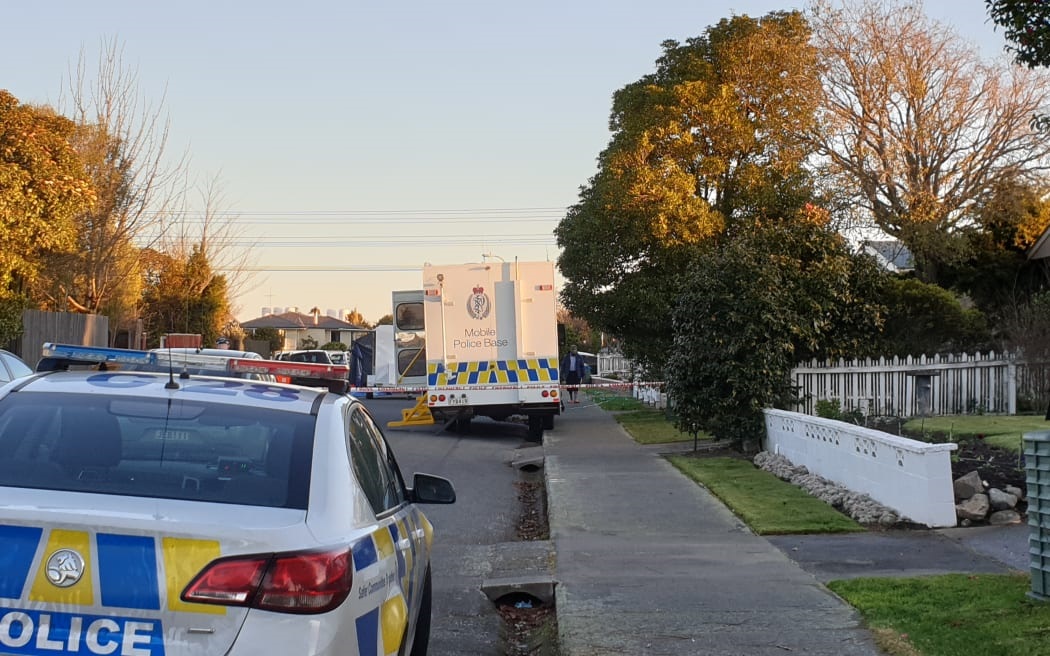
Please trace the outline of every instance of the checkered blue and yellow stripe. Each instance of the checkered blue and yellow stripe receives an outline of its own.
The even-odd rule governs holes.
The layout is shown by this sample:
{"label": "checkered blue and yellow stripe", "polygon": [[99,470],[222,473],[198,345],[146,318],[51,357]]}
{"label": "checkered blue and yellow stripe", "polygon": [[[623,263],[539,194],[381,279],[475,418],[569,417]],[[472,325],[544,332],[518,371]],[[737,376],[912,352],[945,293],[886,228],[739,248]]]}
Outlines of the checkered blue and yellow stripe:
{"label": "checkered blue and yellow stripe", "polygon": [[[355,585],[360,580],[358,587],[376,588],[378,599],[365,602],[372,608],[355,619],[359,656],[392,656],[400,650],[408,622],[410,606],[419,603],[415,598],[422,592],[413,576],[417,559],[427,557],[417,550],[429,549],[432,539],[433,525],[417,510],[413,510],[387,526],[376,530],[356,542],[352,547]],[[411,536],[421,528],[425,545],[416,543]],[[408,544],[407,550],[398,549],[397,544]],[[396,585],[386,574],[396,575]]]}
{"label": "checkered blue and yellow stripe", "polygon": [[558,360],[554,358],[459,362],[447,364],[439,362],[428,362],[428,386],[437,386],[477,385],[554,382],[558,382]]}
{"label": "checkered blue and yellow stripe", "polygon": [[[97,606],[120,609],[181,611],[224,615],[228,611],[222,606],[188,603],[180,600],[179,593],[206,564],[222,555],[218,541],[103,533],[91,534],[87,531],[53,529],[48,532],[39,527],[0,525],[0,540],[4,553],[0,558],[0,599],[18,600],[24,595],[29,601],[80,606]],[[45,563],[37,558],[37,553],[52,554],[60,549],[74,549],[84,560],[84,574],[74,585],[58,588],[49,582]]]}

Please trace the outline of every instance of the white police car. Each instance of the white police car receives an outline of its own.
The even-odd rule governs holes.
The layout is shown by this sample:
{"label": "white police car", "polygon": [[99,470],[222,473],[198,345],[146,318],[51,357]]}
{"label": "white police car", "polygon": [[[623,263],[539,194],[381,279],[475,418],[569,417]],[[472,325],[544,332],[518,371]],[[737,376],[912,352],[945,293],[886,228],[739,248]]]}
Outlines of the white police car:
{"label": "white police car", "polygon": [[[456,496],[448,480],[418,473],[409,489],[380,430],[363,405],[342,391],[178,372],[168,364],[160,373],[125,369],[157,362],[156,353],[48,345],[40,362],[55,370],[18,379],[0,388],[0,655],[57,654],[139,656],[222,655],[425,655],[430,625],[432,527],[416,504],[453,502]],[[230,374],[249,372],[318,380],[345,389],[347,367],[231,358],[225,363]],[[99,362],[105,370],[63,370],[62,360]]]}

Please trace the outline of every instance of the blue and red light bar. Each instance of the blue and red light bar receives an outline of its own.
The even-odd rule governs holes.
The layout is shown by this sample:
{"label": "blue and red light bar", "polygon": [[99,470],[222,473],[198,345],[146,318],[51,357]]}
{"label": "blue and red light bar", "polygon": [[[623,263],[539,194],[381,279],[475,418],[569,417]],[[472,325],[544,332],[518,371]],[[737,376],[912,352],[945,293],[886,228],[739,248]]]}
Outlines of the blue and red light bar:
{"label": "blue and red light bar", "polygon": [[114,348],[50,343],[45,343],[42,348],[43,357],[37,367],[38,371],[43,371],[68,368],[69,364],[124,364],[156,371],[183,366],[188,366],[204,370],[205,375],[229,375],[249,373],[272,375],[283,381],[309,385],[313,381],[324,382],[331,390],[342,392],[349,386],[349,365],[320,364],[285,361],[225,357],[214,355],[171,353]]}

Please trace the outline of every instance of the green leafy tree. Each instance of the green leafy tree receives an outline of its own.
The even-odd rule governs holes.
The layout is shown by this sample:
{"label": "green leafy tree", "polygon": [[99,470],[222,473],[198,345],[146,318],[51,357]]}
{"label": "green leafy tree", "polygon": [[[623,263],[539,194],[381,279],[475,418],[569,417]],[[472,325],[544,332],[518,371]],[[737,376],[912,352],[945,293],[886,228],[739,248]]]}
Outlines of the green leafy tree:
{"label": "green leafy tree", "polygon": [[41,273],[41,262],[47,254],[72,252],[76,246],[76,216],[94,206],[97,197],[94,186],[71,142],[75,133],[75,124],[46,108],[33,107],[21,103],[7,91],[0,90],[0,299],[23,298]]}
{"label": "green leafy tree", "polygon": [[993,342],[984,314],[977,309],[965,307],[958,297],[946,289],[911,278],[889,277],[880,299],[886,307],[885,324],[880,336],[880,354],[897,356],[988,351]]}
{"label": "green leafy tree", "polygon": [[309,335],[306,335],[299,340],[298,348],[305,349],[309,350],[318,348],[318,343],[316,339]]}
{"label": "green leafy tree", "polygon": [[992,21],[1003,30],[1006,38],[1011,43],[1005,47],[1013,53],[1017,63],[1031,67],[1043,67],[1050,66],[1050,4],[1036,0],[985,0]]}
{"label": "green leafy tree", "polygon": [[348,351],[348,346],[341,342],[335,341],[337,342],[330,342],[326,343],[320,347],[323,350],[331,350]]}
{"label": "green leafy tree", "polygon": [[828,189],[837,189],[869,223],[904,243],[914,255],[917,275],[926,282],[942,283],[942,269],[965,262],[971,254],[965,232],[973,205],[990,194],[1001,180],[1037,182],[1043,177],[1050,154],[1050,142],[1032,126],[1032,118],[1050,103],[1050,74],[1026,70],[998,60],[985,61],[976,47],[947,27],[927,17],[919,4],[900,4],[878,0],[845,0],[832,6],[830,0],[820,0],[811,13],[814,41],[820,55],[824,94],[811,142],[826,164]]}
{"label": "green leafy tree", "polygon": [[871,257],[853,254],[843,239],[824,224],[805,221],[757,221],[717,246],[705,247],[688,270],[682,295],[674,311],[675,338],[667,369],[668,393],[673,400],[679,427],[686,432],[708,431],[720,439],[729,440],[746,454],[755,452],[764,429],[762,409],[769,407],[793,408],[790,370],[801,360],[813,357],[835,357],[862,352],[880,327],[883,311],[876,302],[884,278]]}
{"label": "green leafy tree", "polygon": [[393,325],[393,314],[386,314],[379,318],[374,324],[373,328],[377,326],[384,325]]}
{"label": "green leafy tree", "polygon": [[198,246],[186,260],[165,256],[160,257],[160,269],[150,275],[143,301],[144,308],[143,316],[149,344],[157,345],[160,335],[169,332],[202,334],[202,343],[211,345],[222,334],[229,314],[228,293],[225,276],[214,274],[206,257]]}
{"label": "green leafy tree", "polygon": [[284,335],[279,329],[270,327],[265,327],[252,330],[252,339],[266,341],[268,344],[270,352],[274,353],[282,350],[284,346]]}
{"label": "green leafy tree", "polygon": [[811,198],[802,164],[811,153],[802,138],[809,130],[820,94],[815,53],[809,42],[810,32],[801,14],[776,12],[759,19],[741,16],[726,19],[683,44],[667,40],[655,71],[615,93],[610,122],[613,137],[599,157],[599,168],[555,231],[562,252],[557,263],[566,280],[562,293],[563,306],[596,329],[620,336],[626,354],[659,370],[672,344],[671,308],[679,292],[678,275],[688,267],[697,246],[720,237],[737,220],[759,214],[774,216]]}

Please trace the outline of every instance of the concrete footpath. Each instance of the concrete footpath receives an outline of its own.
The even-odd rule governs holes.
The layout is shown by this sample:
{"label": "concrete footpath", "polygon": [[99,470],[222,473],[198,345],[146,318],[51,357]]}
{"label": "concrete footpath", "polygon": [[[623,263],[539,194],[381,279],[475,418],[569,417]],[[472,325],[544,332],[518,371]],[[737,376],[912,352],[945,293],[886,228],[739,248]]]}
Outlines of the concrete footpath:
{"label": "concrete footpath", "polygon": [[965,530],[884,532],[846,536],[782,536],[771,540],[755,535],[708,491],[679,473],[660,453],[670,447],[644,447],[631,440],[610,414],[586,402],[569,406],[543,438],[550,532],[556,556],[556,599],[562,656],[632,655],[746,655],[821,654],[839,656],[880,654],[856,612],[822,584],[828,580],[873,575],[905,576],[951,572],[1007,572],[1010,558],[1026,568],[1028,527],[1020,526],[992,534],[958,535]]}

